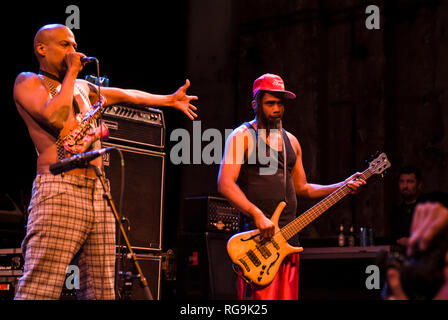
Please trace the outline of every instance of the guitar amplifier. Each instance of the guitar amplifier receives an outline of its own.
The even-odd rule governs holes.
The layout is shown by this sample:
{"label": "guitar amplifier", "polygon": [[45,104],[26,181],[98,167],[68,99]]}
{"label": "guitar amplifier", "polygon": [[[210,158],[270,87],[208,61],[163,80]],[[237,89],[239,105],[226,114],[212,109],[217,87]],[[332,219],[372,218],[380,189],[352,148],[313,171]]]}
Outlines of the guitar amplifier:
{"label": "guitar amplifier", "polygon": [[102,120],[109,130],[109,138],[110,142],[134,147],[145,148],[152,148],[163,149],[165,145],[166,128],[163,113],[161,110],[150,108],[139,109],[126,106],[114,105],[106,108],[103,113]]}
{"label": "guitar amplifier", "polygon": [[9,248],[5,249],[0,249],[0,276],[21,276],[23,272],[24,261],[21,250],[20,248]]}
{"label": "guitar amplifier", "polygon": [[186,233],[179,235],[179,242],[178,251],[176,257],[177,264],[176,293],[178,299],[201,300],[237,300],[237,276],[232,267],[232,262],[229,257],[226,250],[226,245],[232,234],[209,232],[204,232],[202,233]]}
{"label": "guitar amplifier", "polygon": [[240,229],[240,214],[226,199],[217,197],[207,196],[200,197],[193,197],[185,198],[184,203],[184,208],[181,225],[184,232],[205,232],[209,231],[227,233],[237,233]]}
{"label": "guitar amplifier", "polygon": [[[146,296],[138,278],[138,272],[132,262],[130,257],[127,257],[123,260],[119,259],[121,254],[117,253],[117,261],[116,265],[118,276],[115,284],[117,292],[120,292],[120,299],[127,300],[146,300]],[[162,270],[162,255],[147,253],[145,254],[136,254],[137,259],[142,271],[143,275],[148,281],[148,285],[154,300],[161,300]],[[120,274],[124,273],[131,273],[132,277],[126,277]]]}
{"label": "guitar amplifier", "polygon": [[19,278],[23,275],[23,270],[24,260],[20,248],[9,248],[7,249],[0,249],[0,301],[13,300],[16,292]]}

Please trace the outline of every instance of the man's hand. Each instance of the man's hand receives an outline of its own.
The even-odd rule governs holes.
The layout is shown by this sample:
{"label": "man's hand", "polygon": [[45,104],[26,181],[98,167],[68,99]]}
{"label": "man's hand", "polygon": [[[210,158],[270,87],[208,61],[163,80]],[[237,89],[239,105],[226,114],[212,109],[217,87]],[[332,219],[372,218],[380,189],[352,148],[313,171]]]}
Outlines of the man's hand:
{"label": "man's hand", "polygon": [[411,234],[408,245],[408,255],[412,254],[413,245],[419,241],[420,250],[425,250],[435,235],[448,226],[448,209],[438,202],[434,203],[430,202],[426,202],[417,205],[414,211],[414,215],[411,228]]}
{"label": "man's hand", "polygon": [[367,183],[366,182],[364,179],[357,178],[361,175],[361,173],[357,172],[344,181],[344,185],[345,183],[351,190],[351,194],[355,194],[359,192],[359,188]]}
{"label": "man's hand", "polygon": [[187,79],[184,85],[179,88],[172,96],[173,102],[172,106],[186,114],[191,120],[194,120],[197,116],[197,115],[194,111],[198,110],[195,106],[190,103],[193,100],[198,100],[198,96],[190,96],[186,94],[186,92],[190,85],[190,81]]}
{"label": "man's hand", "polygon": [[[434,203],[430,202],[419,204],[415,207],[410,236],[407,244],[408,246],[407,251],[408,255],[412,255],[414,245],[419,241],[420,250],[426,250],[430,242],[434,237],[448,226],[448,209],[438,202]],[[392,293],[391,299],[398,299],[403,300],[408,298],[404,292],[400,280],[400,275],[398,270],[392,268],[387,271],[388,282]],[[433,299],[439,299],[448,300],[448,251],[445,256],[445,266],[444,270],[445,276],[445,283]]]}
{"label": "man's hand", "polygon": [[65,55],[64,59],[64,63],[65,63],[67,67],[67,70],[76,74],[78,74],[83,68],[83,64],[81,60],[82,57],[86,57],[84,56],[86,55],[79,52],[69,52]]}
{"label": "man's hand", "polygon": [[274,223],[270,220],[260,211],[259,213],[253,216],[256,227],[260,230],[260,234],[263,239],[271,239],[275,232],[275,227]]}
{"label": "man's hand", "polygon": [[407,237],[402,237],[398,239],[397,239],[396,243],[399,245],[403,246],[407,246],[409,242],[409,238]]}

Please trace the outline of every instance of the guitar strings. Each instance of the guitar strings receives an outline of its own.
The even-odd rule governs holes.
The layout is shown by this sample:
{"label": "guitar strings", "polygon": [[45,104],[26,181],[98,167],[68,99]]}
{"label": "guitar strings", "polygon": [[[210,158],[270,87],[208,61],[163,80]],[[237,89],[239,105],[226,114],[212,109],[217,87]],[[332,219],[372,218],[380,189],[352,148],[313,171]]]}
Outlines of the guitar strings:
{"label": "guitar strings", "polygon": [[[297,233],[327,210],[353,190],[345,183],[342,187],[336,190],[326,198],[304,213],[276,232],[272,238],[277,242],[280,246]],[[236,258],[239,260],[247,263],[252,261],[246,252]],[[368,167],[359,177],[366,180],[373,175]],[[269,241],[264,244],[258,244],[258,246],[262,246],[268,249],[276,249],[272,241]],[[279,239],[279,234],[282,237]]]}
{"label": "guitar strings", "polygon": [[[273,238],[278,244],[282,244],[292,237],[296,234],[311,222],[352,191],[346,183],[341,187],[328,196],[328,198],[323,200],[307,211],[292,221],[274,234]],[[246,263],[253,261],[248,257],[246,252],[236,258],[240,261],[244,261]],[[271,241],[269,241],[264,244],[260,244],[258,245],[263,246],[269,249],[275,249],[275,247]],[[365,180],[371,176],[369,169],[368,169],[359,176]],[[281,239],[277,239],[279,234],[281,234]]]}

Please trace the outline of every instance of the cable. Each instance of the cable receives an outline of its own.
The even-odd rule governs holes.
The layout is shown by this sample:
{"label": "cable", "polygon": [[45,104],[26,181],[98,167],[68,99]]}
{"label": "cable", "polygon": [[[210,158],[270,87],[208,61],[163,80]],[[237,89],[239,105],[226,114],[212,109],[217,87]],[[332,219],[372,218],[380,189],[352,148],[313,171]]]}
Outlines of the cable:
{"label": "cable", "polygon": [[124,193],[125,181],[125,164],[124,157],[122,151],[118,148],[114,149],[117,150],[120,156],[121,170],[121,184],[120,191],[119,210],[119,214],[122,218],[122,210]]}
{"label": "cable", "polygon": [[[103,262],[101,267],[101,271],[103,280],[103,283],[101,291],[101,300],[104,300],[104,296],[105,280],[104,270],[106,262],[106,254],[105,250],[106,242],[106,210],[103,210]],[[97,73],[98,102],[96,103],[100,103],[101,99],[101,87],[100,74],[99,59],[95,58]],[[99,121],[100,129],[100,143],[102,147],[103,128],[102,125],[102,111],[100,111],[100,116],[98,120]],[[102,167],[102,173],[105,179],[104,166],[104,157],[101,157]],[[109,188],[108,192],[110,192],[110,186],[109,184]]]}
{"label": "cable", "polygon": [[[125,181],[125,164],[124,157],[122,151],[118,148],[113,148],[118,151],[120,157],[121,171],[121,180],[120,193],[118,214],[121,219],[123,216],[122,214],[124,193]],[[101,101],[101,83],[100,72],[99,59],[95,58],[96,63],[97,79],[97,89],[98,101]],[[103,110],[101,110],[99,119],[98,119],[100,127],[100,141],[102,145],[103,139],[103,131],[102,120]],[[119,237],[118,241],[119,245],[119,267],[122,261],[122,244],[121,233],[119,233]],[[116,272],[115,277],[115,283],[118,283],[117,274]],[[105,234],[106,225],[104,225],[104,244],[105,242]],[[105,253],[103,256],[103,267],[105,264]],[[104,158],[102,158],[102,168],[104,168]],[[103,284],[103,291],[104,289],[104,282]],[[109,193],[110,191],[110,185],[109,187]]]}
{"label": "cable", "polygon": [[[120,157],[121,171],[120,196],[119,199],[118,214],[121,220],[123,218],[122,210],[123,206],[123,202],[125,182],[125,162],[124,157],[122,151],[118,148],[114,148],[119,154]],[[117,270],[120,271],[120,270],[124,270],[123,257],[123,247],[121,233],[120,231],[118,234],[118,249],[119,247],[118,254],[118,266]],[[118,284],[118,272],[116,272],[115,277],[115,283]],[[117,290],[117,294],[121,300],[120,290]]]}

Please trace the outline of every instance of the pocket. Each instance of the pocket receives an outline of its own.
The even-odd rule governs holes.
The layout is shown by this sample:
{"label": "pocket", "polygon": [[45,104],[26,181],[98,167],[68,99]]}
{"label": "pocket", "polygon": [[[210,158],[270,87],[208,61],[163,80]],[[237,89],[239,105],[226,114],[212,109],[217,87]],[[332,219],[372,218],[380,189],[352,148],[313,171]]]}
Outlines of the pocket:
{"label": "pocket", "polygon": [[36,189],[33,193],[33,197],[29,206],[32,207],[57,198],[67,194],[67,186],[63,183],[54,182],[52,183],[42,183],[36,184]]}

